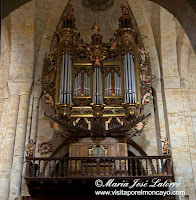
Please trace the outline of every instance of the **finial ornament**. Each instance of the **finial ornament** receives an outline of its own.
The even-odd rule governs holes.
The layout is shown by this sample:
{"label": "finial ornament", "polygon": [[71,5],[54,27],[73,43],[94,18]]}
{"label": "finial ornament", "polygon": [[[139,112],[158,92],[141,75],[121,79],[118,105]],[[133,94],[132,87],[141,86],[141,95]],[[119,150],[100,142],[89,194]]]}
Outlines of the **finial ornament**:
{"label": "finial ornament", "polygon": [[27,146],[26,153],[26,154],[28,157],[32,157],[34,153],[34,146],[36,142],[33,141],[33,139],[31,139]]}
{"label": "finial ornament", "polygon": [[170,147],[169,149],[170,145],[167,137],[165,137],[165,140],[161,140],[162,143],[163,141],[163,154],[168,155],[170,152]]}
{"label": "finial ornament", "polygon": [[121,8],[123,16],[124,15],[128,15],[129,13],[128,8],[124,5],[121,4]]}
{"label": "finial ornament", "polygon": [[92,27],[92,29],[91,27],[92,31],[95,31],[95,33],[99,33],[100,31],[97,20]]}
{"label": "finial ornament", "polygon": [[67,10],[67,15],[69,16],[73,15],[73,9],[74,11],[72,4],[70,4],[67,8],[66,12]]}

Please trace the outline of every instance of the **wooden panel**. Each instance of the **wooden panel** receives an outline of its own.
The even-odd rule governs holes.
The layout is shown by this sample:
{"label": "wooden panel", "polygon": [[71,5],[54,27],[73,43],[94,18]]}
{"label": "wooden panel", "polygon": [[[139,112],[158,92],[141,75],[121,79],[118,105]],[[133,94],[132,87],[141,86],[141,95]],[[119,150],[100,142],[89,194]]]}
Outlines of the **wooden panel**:
{"label": "wooden panel", "polygon": [[127,148],[127,144],[125,143],[117,143],[117,156],[127,156],[128,155]]}
{"label": "wooden panel", "polygon": [[77,157],[77,146],[75,145],[70,145],[70,157]]}
{"label": "wooden panel", "polygon": [[70,157],[88,157],[88,145],[86,144],[80,144],[76,143],[78,144],[71,144],[70,147]]}
{"label": "wooden panel", "polygon": [[83,145],[79,145],[78,148],[78,153],[77,151],[78,157],[88,157],[88,156],[87,152],[88,154],[87,148],[87,144],[81,144]]}
{"label": "wooden panel", "polygon": [[109,144],[108,147],[108,157],[116,157],[117,155],[117,151],[116,144]]}

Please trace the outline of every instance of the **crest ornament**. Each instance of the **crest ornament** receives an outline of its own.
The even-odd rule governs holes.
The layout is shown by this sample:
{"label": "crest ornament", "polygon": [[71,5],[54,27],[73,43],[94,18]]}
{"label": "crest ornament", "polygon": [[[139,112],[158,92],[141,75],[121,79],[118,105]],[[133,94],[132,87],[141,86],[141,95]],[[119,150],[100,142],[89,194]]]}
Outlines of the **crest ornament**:
{"label": "crest ornament", "polygon": [[38,153],[40,153],[42,155],[46,155],[50,153],[51,151],[52,153],[52,143],[50,142],[41,142],[40,144],[39,142],[38,149]]}
{"label": "crest ornament", "polygon": [[105,11],[109,9],[113,6],[114,2],[114,0],[82,0],[82,5],[85,7],[89,8],[94,11]]}

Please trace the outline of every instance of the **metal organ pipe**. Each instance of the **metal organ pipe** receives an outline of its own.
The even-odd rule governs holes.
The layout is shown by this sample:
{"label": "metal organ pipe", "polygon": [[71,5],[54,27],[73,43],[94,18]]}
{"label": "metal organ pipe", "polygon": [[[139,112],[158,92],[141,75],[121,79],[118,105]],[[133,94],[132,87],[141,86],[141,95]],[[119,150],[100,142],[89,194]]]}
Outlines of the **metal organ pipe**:
{"label": "metal organ pipe", "polygon": [[96,86],[97,90],[96,89],[97,93],[97,104],[99,104],[99,73],[98,68],[96,68],[97,74],[96,72],[97,76],[96,80],[97,80]]}
{"label": "metal organ pipe", "polygon": [[[81,72],[79,72],[77,76],[75,78],[74,95],[77,96],[81,96]],[[85,79],[84,80],[84,89],[86,87],[85,84]],[[84,79],[85,77],[85,75],[84,73]],[[85,90],[84,91],[85,93]]]}
{"label": "metal organ pipe", "polygon": [[78,90],[78,96],[81,96],[81,72],[79,72],[78,77],[79,75],[79,79],[78,82],[79,84],[78,87],[79,85]]}
{"label": "metal organ pipe", "polygon": [[103,103],[102,98],[102,75],[101,70],[97,67],[96,66],[94,71],[93,78],[93,103],[96,104],[101,104]]}
{"label": "metal organ pipe", "polygon": [[62,57],[61,69],[60,86],[59,103],[62,104],[71,104],[71,89],[72,69],[72,63],[70,55],[66,53]]}
{"label": "metal organ pipe", "polygon": [[115,95],[117,95],[117,78],[116,73],[114,73],[114,77],[115,87]]}
{"label": "metal organ pipe", "polygon": [[64,93],[63,97],[64,95],[63,100],[63,104],[66,104],[67,100],[67,93],[68,79],[68,64],[67,57],[68,57],[66,53],[65,55],[64,70],[65,73],[64,78],[64,90],[63,95]]}
{"label": "metal organ pipe", "polygon": [[125,56],[124,61],[124,75],[125,81],[124,79],[125,91],[125,102],[126,104],[131,103],[136,103],[137,101],[136,81],[135,78],[135,69],[133,60],[133,56],[128,52]]}
{"label": "metal organ pipe", "polygon": [[109,74],[109,96],[113,95],[112,94],[112,86],[111,81],[112,83],[111,76],[111,71]]}
{"label": "metal organ pipe", "polygon": [[84,73],[84,96],[86,96],[86,73]]}
{"label": "metal organ pipe", "polygon": [[61,69],[60,84],[60,89],[59,98],[59,102],[62,103],[63,101],[63,94],[64,82],[63,84],[64,76],[64,54],[63,56],[61,65]]}
{"label": "metal organ pipe", "polygon": [[129,102],[133,103],[133,92],[132,77],[132,71],[131,64],[130,60],[131,62],[130,58],[130,54],[128,53],[127,57],[128,69],[128,86],[129,84],[128,92],[129,90],[128,94],[129,98]]}
{"label": "metal organ pipe", "polygon": [[84,96],[87,96],[87,75],[88,74],[84,73]]}
{"label": "metal organ pipe", "polygon": [[120,96],[121,94],[121,79],[119,75],[115,72],[115,94],[116,96]]}
{"label": "metal organ pipe", "polygon": [[109,78],[109,74],[108,72],[107,79],[107,96],[109,96],[109,86],[110,88],[109,84],[109,80],[110,82]]}
{"label": "metal organ pipe", "polygon": [[[110,71],[105,78],[105,95],[108,96],[112,96],[112,75]],[[118,74],[118,73],[115,72],[114,74],[115,88],[114,87],[115,91],[115,96],[120,96],[121,94],[121,78]]]}
{"label": "metal organ pipe", "polygon": [[124,87],[125,91],[125,103],[126,103],[130,102],[128,100],[128,93],[129,89],[128,82],[128,78],[127,63],[127,55],[125,55],[124,60],[124,85],[125,89]]}
{"label": "metal organ pipe", "polygon": [[76,96],[80,95],[79,94],[79,73],[77,76],[77,95]]}
{"label": "metal organ pipe", "polygon": [[118,96],[122,95],[121,94],[121,80],[120,76],[117,75],[118,79]]}
{"label": "metal organ pipe", "polygon": [[67,77],[67,91],[66,100],[66,104],[70,104],[71,103],[70,99],[71,101],[70,96],[71,93],[70,88],[70,84],[71,86],[70,80],[71,76],[70,75],[70,66],[69,68],[70,64],[70,60],[68,56],[67,57],[67,67],[68,65],[67,70],[68,74],[67,75],[68,79]]}
{"label": "metal organ pipe", "polygon": [[90,96],[90,75],[89,77],[87,73],[86,75],[87,79],[87,94],[85,95]]}
{"label": "metal organ pipe", "polygon": [[107,76],[105,76],[105,96],[107,96]]}
{"label": "metal organ pipe", "polygon": [[137,102],[136,93],[136,86],[135,73],[135,69],[133,60],[133,56],[131,54],[131,61],[132,75],[132,84],[133,98],[133,103],[136,103]]}

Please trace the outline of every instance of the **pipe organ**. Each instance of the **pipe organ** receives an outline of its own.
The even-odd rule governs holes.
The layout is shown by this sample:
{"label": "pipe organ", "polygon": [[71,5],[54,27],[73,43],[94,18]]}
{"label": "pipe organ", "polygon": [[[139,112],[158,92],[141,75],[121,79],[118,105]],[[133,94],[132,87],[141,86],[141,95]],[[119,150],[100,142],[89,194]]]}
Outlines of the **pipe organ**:
{"label": "pipe organ", "polygon": [[[64,159],[53,160],[55,164],[55,170],[51,172],[50,165],[48,174],[51,174],[51,178],[59,179],[59,177],[67,181],[77,178],[77,181],[86,177],[95,178],[98,176],[118,177],[123,180],[129,176],[134,179],[135,175],[147,177],[142,168],[143,156],[141,159],[141,163],[131,157],[134,162],[130,162],[128,143],[140,153],[144,153],[137,143],[133,144],[131,138],[141,133],[145,124],[143,120],[151,114],[141,116],[141,109],[150,101],[151,93],[151,78],[148,53],[141,47],[137,43],[137,32],[133,29],[129,12],[126,6],[122,6],[122,15],[119,20],[119,26],[115,32],[109,43],[103,43],[103,37],[100,33],[98,22],[95,22],[92,28],[91,44],[85,43],[80,37],[80,33],[75,24],[75,20],[73,14],[73,8],[70,4],[67,9],[67,15],[63,17],[62,28],[57,31],[57,41],[56,48],[52,50],[47,56],[44,63],[43,78],[43,93],[48,104],[54,109],[56,116],[44,114],[54,121],[53,128],[56,133],[61,135],[63,140],[49,158],[50,163],[52,156],[59,155]],[[35,169],[42,173],[47,167],[47,161],[44,157],[43,169],[36,167],[35,160],[28,162],[27,170],[30,170],[36,176]],[[158,172],[163,171],[157,159],[155,165],[159,168]],[[149,167],[154,172],[152,158]],[[68,154],[63,152],[69,146]],[[35,167],[31,168],[32,162]],[[166,160],[166,166],[168,161],[168,156]],[[39,158],[37,163],[41,164]],[[159,175],[163,178],[163,173]],[[168,179],[168,174],[164,177]]]}
{"label": "pipe organ", "polygon": [[54,102],[53,106],[56,112],[57,116],[68,119],[70,117],[81,117],[87,113],[89,117],[96,119],[96,117],[112,116],[115,113],[119,113],[119,117],[123,117],[128,120],[132,117],[138,116],[142,107],[149,102],[151,95],[151,78],[148,53],[137,44],[136,38],[138,34],[132,27],[131,18],[126,7],[122,7],[122,15],[119,20],[119,26],[109,43],[102,43],[103,36],[100,33],[98,22],[95,22],[92,28],[92,41],[89,45],[80,38],[80,33],[75,24],[75,19],[73,15],[73,9],[70,5],[67,11],[67,15],[62,18],[63,22],[62,28],[57,31],[57,48],[51,51],[46,59],[43,76],[43,89],[50,97],[50,99]]}

